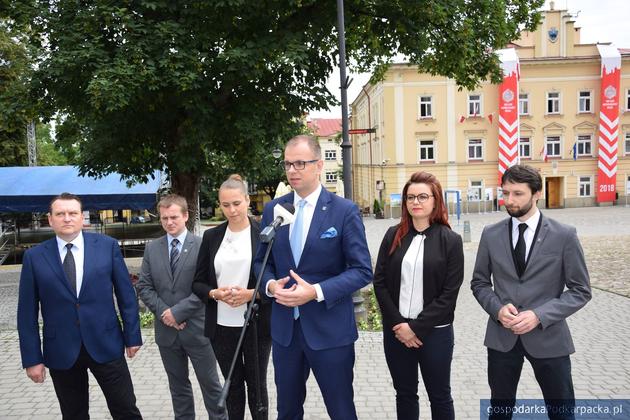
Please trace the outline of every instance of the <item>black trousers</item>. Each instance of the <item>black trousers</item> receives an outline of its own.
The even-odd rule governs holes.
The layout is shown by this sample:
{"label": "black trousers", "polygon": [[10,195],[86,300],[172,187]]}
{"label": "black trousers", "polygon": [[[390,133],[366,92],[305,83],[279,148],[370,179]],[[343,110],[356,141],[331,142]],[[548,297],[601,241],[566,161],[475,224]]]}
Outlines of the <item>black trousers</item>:
{"label": "black trousers", "polygon": [[421,348],[408,348],[397,339],[391,330],[384,328],[384,349],[386,359],[396,393],[397,420],[419,420],[418,386],[419,380],[418,371],[419,367],[431,407],[431,418],[435,420],[451,420],[455,419],[453,400],[451,395],[450,378],[451,365],[454,345],[454,336],[453,325],[440,328],[435,328],[425,339]]}
{"label": "black trousers", "polygon": [[124,355],[119,359],[105,363],[98,363],[92,359],[82,344],[77,361],[70,369],[65,370],[49,369],[55,390],[59,401],[62,414],[64,420],[78,420],[89,419],[88,369],[92,372],[104,394],[112,419],[143,419],[136,405],[136,399],[128,367]]}
{"label": "black trousers", "polygon": [[[246,399],[245,384],[247,384],[247,397],[250,413],[253,419],[267,419],[268,411],[268,395],[266,382],[267,370],[271,348],[271,338],[269,334],[261,331],[258,327],[258,357],[260,381],[261,400],[264,411],[258,418],[256,414],[255,364],[253,330],[250,325],[247,330],[245,339],[231,379],[231,382],[226,402],[226,406],[230,420],[242,420],[245,416],[245,405]],[[241,327],[228,327],[217,325],[214,336],[211,340],[215,355],[224,378],[227,377],[241,331]]]}
{"label": "black trousers", "polygon": [[529,361],[532,367],[537,381],[541,389],[548,411],[548,415],[550,419],[574,420],[574,415],[570,413],[575,404],[574,392],[571,374],[571,364],[569,355],[555,358],[534,358],[525,350],[519,337],[514,347],[509,352],[501,352],[488,348],[488,378],[491,391],[491,412],[488,418],[493,420],[504,419],[512,419],[512,414],[510,408],[514,406],[517,392],[517,388],[525,357]]}

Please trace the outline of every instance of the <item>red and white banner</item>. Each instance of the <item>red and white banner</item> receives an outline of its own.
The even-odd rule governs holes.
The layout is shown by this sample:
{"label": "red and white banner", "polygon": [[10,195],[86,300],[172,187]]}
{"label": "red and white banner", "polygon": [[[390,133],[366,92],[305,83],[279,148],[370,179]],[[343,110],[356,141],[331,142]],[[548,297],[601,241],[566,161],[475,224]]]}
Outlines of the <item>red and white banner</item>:
{"label": "red and white banner", "polygon": [[519,122],[518,102],[519,82],[520,75],[519,68],[519,59],[514,48],[510,48],[497,51],[503,73],[503,81],[499,87],[499,136],[498,173],[499,185],[501,185],[501,178],[506,169],[518,163]]}
{"label": "red and white banner", "polygon": [[609,45],[597,45],[601,58],[601,83],[598,163],[597,203],[615,201],[619,127],[620,101],[620,87],[621,57],[617,48]]}

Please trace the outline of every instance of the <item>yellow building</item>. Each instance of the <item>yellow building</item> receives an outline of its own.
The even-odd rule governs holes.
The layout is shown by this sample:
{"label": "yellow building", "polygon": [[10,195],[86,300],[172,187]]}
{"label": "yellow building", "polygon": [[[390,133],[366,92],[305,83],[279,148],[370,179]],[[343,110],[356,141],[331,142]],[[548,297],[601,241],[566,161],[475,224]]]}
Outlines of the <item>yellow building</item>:
{"label": "yellow building", "polygon": [[[390,68],[382,82],[367,86],[351,105],[351,128],[376,128],[375,134],[353,135],[353,185],[355,200],[362,207],[371,206],[380,193],[386,206],[391,202],[391,194],[399,193],[412,172],[425,170],[437,175],[444,189],[460,191],[465,212],[492,206],[497,193],[499,142],[499,87],[486,81],[473,91],[459,90],[453,80],[419,73],[415,67],[404,64],[395,64]],[[510,46],[515,49],[520,61],[519,104],[520,132],[519,143],[520,161],[538,168],[544,180],[543,200],[538,205],[543,208],[591,206],[596,204],[601,77],[601,58],[596,44],[580,44],[580,28],[576,28],[570,14],[565,10],[544,11],[541,26],[533,33],[526,32]],[[630,183],[630,49],[618,49],[621,57],[620,105],[616,185],[619,198],[624,204]],[[380,180],[384,180],[384,190],[377,189]]]}
{"label": "yellow building", "polygon": [[[342,157],[339,136],[342,130],[341,122],[340,118],[313,118],[307,121],[307,126],[320,143],[324,164],[320,178],[322,185],[331,192],[337,193],[340,178],[340,173],[342,166]],[[341,195],[343,196],[342,191],[340,191]]]}

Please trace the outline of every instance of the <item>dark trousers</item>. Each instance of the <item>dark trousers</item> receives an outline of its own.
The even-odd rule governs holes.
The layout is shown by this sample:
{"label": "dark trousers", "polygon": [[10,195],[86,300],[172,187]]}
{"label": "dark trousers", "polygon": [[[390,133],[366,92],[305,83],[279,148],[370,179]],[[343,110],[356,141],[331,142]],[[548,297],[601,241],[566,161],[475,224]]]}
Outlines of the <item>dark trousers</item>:
{"label": "dark trousers", "polygon": [[290,345],[285,347],[273,341],[273,356],[277,394],[278,420],[302,420],[304,415],[303,406],[306,396],[306,382],[312,369],[320,389],[329,417],[333,420],[356,420],[357,416],[353,400],[353,370],[355,358],[354,344],[328,349],[314,350],[307,346],[299,319],[294,321],[293,336]]}
{"label": "dark trousers", "polygon": [[532,367],[537,381],[542,391],[545,403],[549,409],[548,414],[550,419],[574,420],[574,414],[567,414],[575,405],[575,400],[571,372],[571,364],[569,355],[555,358],[534,358],[525,350],[519,337],[514,347],[509,352],[501,352],[488,348],[488,378],[491,391],[491,413],[488,419],[512,419],[510,409],[515,403],[518,383],[525,357],[529,361]]}
{"label": "dark trousers", "polygon": [[431,407],[431,417],[435,420],[451,420],[455,419],[453,400],[451,396],[450,375],[454,343],[453,325],[435,329],[424,339],[423,344],[420,348],[408,348],[397,339],[392,330],[384,329],[384,349],[386,359],[396,393],[396,399],[397,419],[402,420],[415,420],[419,419],[418,385],[419,381],[418,372],[419,367]]}
{"label": "dark trousers", "polygon": [[65,370],[49,369],[64,420],[78,420],[89,419],[88,369],[92,372],[104,394],[112,419],[143,419],[136,405],[136,399],[131,378],[124,355],[119,359],[105,363],[96,363],[82,345],[77,361],[70,369]]}
{"label": "dark trousers", "polygon": [[[248,327],[240,355],[235,366],[226,402],[229,420],[244,420],[246,395],[245,390],[245,382],[247,386],[247,399],[250,412],[253,419],[268,419],[268,395],[266,382],[267,370],[271,348],[271,338],[268,333],[261,332],[258,328],[258,357],[261,401],[264,411],[256,416],[256,404],[257,400],[255,372],[255,352],[252,327]],[[228,327],[217,325],[215,334],[212,340],[212,345],[223,376],[227,377],[241,331],[241,327]]]}

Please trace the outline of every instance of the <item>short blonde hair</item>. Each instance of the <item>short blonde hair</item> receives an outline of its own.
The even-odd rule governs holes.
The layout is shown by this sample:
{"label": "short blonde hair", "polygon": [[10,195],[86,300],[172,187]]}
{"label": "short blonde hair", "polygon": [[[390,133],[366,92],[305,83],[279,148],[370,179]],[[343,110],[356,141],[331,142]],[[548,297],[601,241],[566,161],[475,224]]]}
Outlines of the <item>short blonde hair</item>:
{"label": "short blonde hair", "polygon": [[158,206],[158,211],[162,208],[167,208],[173,205],[177,205],[181,208],[182,214],[188,213],[188,207],[186,199],[184,197],[177,194],[169,194],[162,197],[158,203],[157,208]]}

